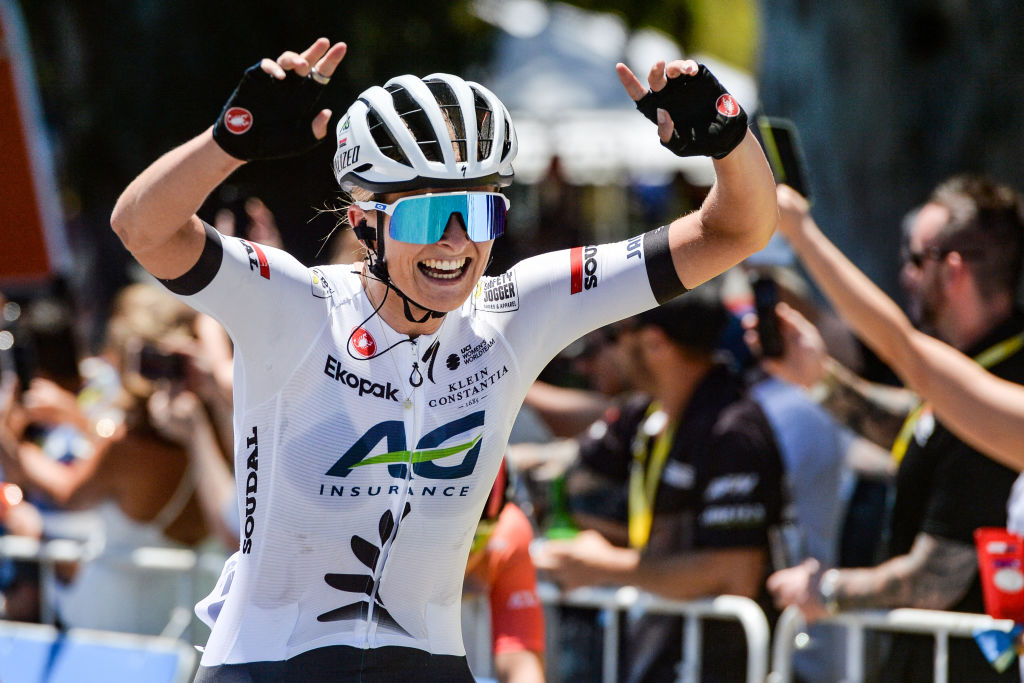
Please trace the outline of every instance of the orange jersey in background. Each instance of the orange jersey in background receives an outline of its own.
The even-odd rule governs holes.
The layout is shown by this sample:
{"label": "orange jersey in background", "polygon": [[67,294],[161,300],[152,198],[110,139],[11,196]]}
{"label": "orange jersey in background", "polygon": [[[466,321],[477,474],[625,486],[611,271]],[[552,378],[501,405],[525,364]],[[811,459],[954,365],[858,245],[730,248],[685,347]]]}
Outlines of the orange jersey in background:
{"label": "orange jersey in background", "polygon": [[487,593],[490,604],[493,654],[518,651],[544,652],[544,625],[542,608],[537,592],[536,572],[529,553],[529,547],[534,535],[528,517],[515,505],[508,502],[502,509],[493,532],[482,551],[471,553],[467,566],[465,589],[479,593]]}

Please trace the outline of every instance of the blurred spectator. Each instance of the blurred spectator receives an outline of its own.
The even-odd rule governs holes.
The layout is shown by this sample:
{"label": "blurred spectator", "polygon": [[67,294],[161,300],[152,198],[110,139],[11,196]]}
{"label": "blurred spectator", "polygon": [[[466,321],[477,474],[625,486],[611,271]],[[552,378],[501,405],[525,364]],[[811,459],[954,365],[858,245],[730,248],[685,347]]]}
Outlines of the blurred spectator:
{"label": "blurred spectator", "polygon": [[621,321],[592,331],[569,346],[561,355],[571,360],[574,370],[587,381],[588,390],[562,387],[538,380],[533,383],[527,393],[524,405],[535,411],[556,437],[568,438],[577,436],[602,415],[613,403],[612,399],[636,388],[636,365],[630,340],[633,330],[630,321]]}
{"label": "blurred spectator", "polygon": [[[778,604],[799,604],[810,619],[840,608],[911,606],[972,612],[984,611],[972,532],[981,526],[1005,526],[1007,499],[1016,474],[961,442],[936,419],[928,403],[912,410],[893,444],[893,454],[899,464],[890,530],[889,561],[869,569],[824,571],[814,559],[774,575],[769,582]],[[1024,317],[1014,305],[1024,251],[1024,221],[1017,193],[987,180],[960,176],[941,184],[912,219],[903,280],[909,288],[920,324],[1005,379],[1024,380],[1024,354],[1019,353],[1024,337]],[[778,193],[781,215],[780,228],[816,279],[840,310],[857,310],[859,276],[850,262],[839,259],[810,216],[807,203],[789,187],[781,186]],[[806,386],[822,379],[830,388],[845,387],[838,365],[819,356],[804,357],[797,372],[792,350],[802,343],[806,349],[815,345],[804,333],[809,325],[792,310],[779,307],[790,352],[771,367],[801,375]],[[929,637],[898,635],[882,674],[885,680],[932,680],[932,643]],[[1019,680],[1016,670],[999,677],[972,642],[955,638],[950,644],[950,680]]]}
{"label": "blurred spectator", "polygon": [[[130,566],[131,552],[138,547],[191,547],[208,534],[194,491],[196,484],[187,453],[207,432],[198,429],[187,432],[167,428],[171,420],[163,413],[171,397],[187,386],[212,396],[215,392],[197,387],[199,374],[214,384],[211,374],[200,371],[195,312],[153,285],[132,285],[118,296],[109,323],[104,357],[116,368],[121,377],[120,422],[110,412],[93,421],[79,410],[74,395],[48,387],[25,406],[14,406],[8,436],[11,441],[20,440],[16,449],[3,449],[3,464],[29,490],[40,491],[61,506],[75,510],[94,506],[103,524],[98,556],[83,564],[71,584],[60,592],[57,608],[65,625],[159,635],[180,598],[180,577],[170,572],[141,572]],[[53,460],[31,441],[25,440],[24,425],[31,420],[81,425],[94,441],[95,453],[64,464]]]}
{"label": "blurred spectator", "polygon": [[[582,463],[606,481],[616,481],[620,496],[602,495],[580,510],[624,529],[630,547],[616,547],[604,534],[586,529],[571,541],[547,541],[536,557],[537,566],[564,588],[598,584],[631,584],[679,600],[727,593],[763,599],[764,580],[770,570],[768,529],[780,522],[783,503],[781,459],[766,417],[747,395],[741,379],[712,356],[727,316],[720,303],[698,290],[638,316],[634,352],[639,362],[641,385],[650,387],[651,396],[628,401],[611,421],[591,430],[579,448]],[[628,625],[620,681],[672,681],[681,656],[681,618],[646,614]],[[716,681],[745,680],[743,635],[736,624],[709,622],[704,626],[703,678]],[[577,496],[577,506],[587,500]]]}
{"label": "blurred spectator", "polygon": [[543,611],[537,591],[537,580],[529,549],[534,536],[530,521],[518,506],[509,500],[506,492],[508,487],[507,466],[503,464],[482,514],[467,563],[464,590],[487,595],[489,602],[494,670],[499,683],[538,683],[544,680],[544,654],[545,642]]}
{"label": "blurred spectator", "polygon": [[246,220],[241,232],[239,232],[236,215],[232,210],[226,207],[217,210],[214,217],[214,226],[223,234],[230,236],[238,236],[255,241],[261,244],[278,248],[283,248],[283,242],[274,215],[262,200],[256,197],[248,197],[243,204],[243,214]]}
{"label": "blurred spectator", "polygon": [[[786,490],[792,510],[786,517],[794,523],[781,526],[772,550],[779,552],[773,563],[778,568],[796,565],[811,556],[830,566],[844,566],[840,555],[847,535],[866,545],[865,557],[873,559],[879,539],[886,489],[891,478],[889,453],[841,425],[799,387],[773,377],[755,364],[747,373],[751,394],[764,412],[775,434],[785,467]],[[798,676],[805,681],[828,681],[841,679],[845,673],[844,648],[845,629],[833,625],[813,624],[806,630],[811,641],[794,653],[793,666]],[[810,298],[810,289],[799,275],[786,267],[774,267],[769,270],[758,267],[750,272],[775,287],[778,299],[807,312],[833,329],[831,348],[855,350],[850,333],[835,318],[817,307]],[[877,506],[866,515],[861,505],[850,506],[852,494],[866,486],[868,481],[881,492]],[[756,323],[756,313],[744,315],[743,327],[753,328]],[[760,354],[756,336],[748,336],[747,342]]]}
{"label": "blurred spectator", "polygon": [[580,188],[570,183],[565,174],[561,158],[557,155],[552,155],[546,174],[536,186],[538,194],[539,208],[537,236],[541,243],[533,253],[545,252],[587,243],[588,239],[583,228],[584,222],[582,196]]}

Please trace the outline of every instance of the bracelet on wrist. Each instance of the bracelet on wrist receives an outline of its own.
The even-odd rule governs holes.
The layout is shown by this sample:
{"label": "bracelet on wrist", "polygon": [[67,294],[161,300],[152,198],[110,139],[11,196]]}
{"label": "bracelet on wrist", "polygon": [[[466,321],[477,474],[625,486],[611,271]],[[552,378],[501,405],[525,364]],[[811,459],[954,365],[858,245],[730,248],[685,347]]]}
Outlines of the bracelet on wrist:
{"label": "bracelet on wrist", "polygon": [[839,575],[839,569],[832,568],[824,572],[821,576],[818,582],[818,596],[826,611],[831,615],[835,615],[840,611],[836,592]]}

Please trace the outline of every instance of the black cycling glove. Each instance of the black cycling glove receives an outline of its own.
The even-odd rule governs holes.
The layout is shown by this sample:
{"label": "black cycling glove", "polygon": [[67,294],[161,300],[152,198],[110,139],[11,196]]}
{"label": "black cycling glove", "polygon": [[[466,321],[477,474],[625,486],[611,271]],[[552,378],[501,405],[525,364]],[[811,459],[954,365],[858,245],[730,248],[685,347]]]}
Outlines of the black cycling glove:
{"label": "black cycling glove", "polygon": [[311,124],[320,109],[317,104],[325,86],[308,77],[302,77],[289,70],[284,80],[279,80],[262,70],[258,64],[247,69],[241,80],[224,107],[214,127],[213,138],[223,150],[235,158],[247,161],[298,155],[311,149],[320,142],[313,134]]}
{"label": "black cycling glove", "polygon": [[709,156],[720,159],[730,153],[745,137],[747,129],[747,114],[704,65],[699,65],[698,73],[692,76],[684,74],[668,79],[666,86],[658,92],[650,91],[636,102],[637,109],[653,122],[657,124],[657,109],[666,109],[675,126],[671,139],[661,144],[679,156]]}

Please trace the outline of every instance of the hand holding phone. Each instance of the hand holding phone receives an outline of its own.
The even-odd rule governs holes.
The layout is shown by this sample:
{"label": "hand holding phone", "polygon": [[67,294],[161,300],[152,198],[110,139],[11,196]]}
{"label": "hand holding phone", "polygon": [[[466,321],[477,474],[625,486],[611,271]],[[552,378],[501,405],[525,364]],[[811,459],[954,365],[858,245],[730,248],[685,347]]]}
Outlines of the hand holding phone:
{"label": "hand holding phone", "polygon": [[807,166],[798,132],[792,121],[782,118],[759,116],[757,120],[758,128],[766,155],[777,183],[789,185],[805,198],[809,203],[813,203],[812,193]]}
{"label": "hand holding phone", "polygon": [[188,359],[184,354],[173,352],[165,352],[152,345],[146,344],[140,348],[138,356],[138,374],[149,380],[180,380],[185,378]]}
{"label": "hand holding phone", "polygon": [[778,302],[778,291],[776,282],[769,276],[762,274],[756,274],[752,276],[751,285],[754,295],[755,310],[757,315],[757,331],[760,341],[762,357],[781,357],[784,351],[783,342],[775,307]]}

